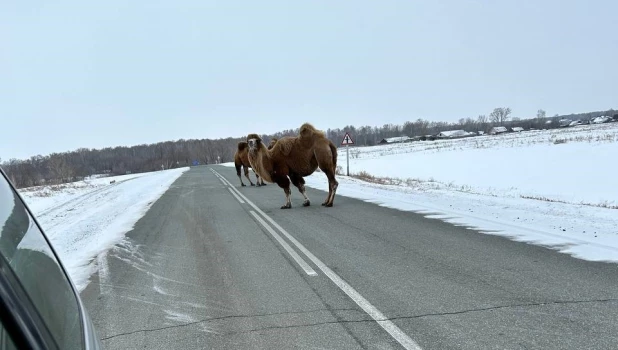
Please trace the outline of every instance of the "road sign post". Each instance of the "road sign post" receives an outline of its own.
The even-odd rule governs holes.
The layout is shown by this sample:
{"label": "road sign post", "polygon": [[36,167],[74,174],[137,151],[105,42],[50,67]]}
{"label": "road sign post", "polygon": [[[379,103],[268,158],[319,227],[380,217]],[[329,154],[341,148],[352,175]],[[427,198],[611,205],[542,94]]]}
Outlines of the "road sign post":
{"label": "road sign post", "polygon": [[346,133],[343,139],[341,144],[346,146],[346,156],[347,168],[346,173],[348,177],[349,175],[349,145],[354,143],[349,133]]}
{"label": "road sign post", "polygon": [[346,156],[347,164],[347,168],[346,172],[348,177],[349,177],[349,146],[350,145],[346,144]]}

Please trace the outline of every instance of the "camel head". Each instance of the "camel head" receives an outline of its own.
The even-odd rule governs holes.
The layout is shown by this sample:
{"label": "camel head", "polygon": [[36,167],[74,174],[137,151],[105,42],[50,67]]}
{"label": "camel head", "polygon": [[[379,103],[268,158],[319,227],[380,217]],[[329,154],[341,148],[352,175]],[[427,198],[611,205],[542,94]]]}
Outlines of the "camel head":
{"label": "camel head", "polygon": [[249,134],[247,137],[247,142],[249,146],[249,151],[254,152],[259,149],[262,145],[262,140],[260,136],[256,134]]}

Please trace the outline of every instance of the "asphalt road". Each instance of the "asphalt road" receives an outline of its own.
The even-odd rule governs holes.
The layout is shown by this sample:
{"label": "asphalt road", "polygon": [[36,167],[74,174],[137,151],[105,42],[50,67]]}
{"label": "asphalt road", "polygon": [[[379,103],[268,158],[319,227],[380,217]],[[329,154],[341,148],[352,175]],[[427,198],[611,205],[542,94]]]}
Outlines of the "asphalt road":
{"label": "asphalt road", "polygon": [[[233,168],[201,166],[186,172],[151,208],[127,235],[127,241],[98,258],[100,269],[82,295],[106,349],[415,349],[615,349],[618,345],[618,265],[583,261],[540,247],[477,232],[418,215],[338,196],[332,209],[319,206],[327,193],[308,188],[313,205],[304,209],[299,192],[293,191],[291,210],[279,210],[284,201],[283,191],[275,185],[241,188]],[[213,170],[229,181],[242,195],[237,194]]]}

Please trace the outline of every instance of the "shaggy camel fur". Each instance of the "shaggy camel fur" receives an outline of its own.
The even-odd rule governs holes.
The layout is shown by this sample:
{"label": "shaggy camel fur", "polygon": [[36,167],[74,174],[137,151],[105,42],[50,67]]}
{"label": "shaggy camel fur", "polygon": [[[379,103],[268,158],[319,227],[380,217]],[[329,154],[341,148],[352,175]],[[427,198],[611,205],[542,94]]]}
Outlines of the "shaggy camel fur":
{"label": "shaggy camel fur", "polygon": [[279,139],[275,138],[272,138],[267,148],[268,148],[268,150],[272,149],[277,141]]}
{"label": "shaggy camel fur", "polygon": [[[242,141],[238,143],[238,147],[234,157],[235,166],[237,174],[243,187],[246,186],[243,182],[241,175],[241,167],[244,168],[244,173],[245,177],[249,180],[251,186],[255,186],[251,180],[249,176],[249,168],[251,168],[248,156],[248,146],[247,142]],[[265,185],[264,181],[263,181],[255,171],[255,169],[253,169],[256,176],[256,182],[259,187]]]}
{"label": "shaggy camel fur", "polygon": [[248,134],[247,139],[249,147],[249,160],[257,174],[266,182],[276,183],[285,191],[286,203],[280,209],[291,209],[290,190],[290,181],[300,191],[304,198],[303,206],[310,206],[310,201],[306,194],[304,177],[313,173],[318,167],[326,174],[329,184],[329,192],[323,206],[332,207],[338,184],[335,178],[337,155],[337,148],[330,140],[326,138],[323,132],[316,129],[310,124],[306,123],[301,126],[299,137],[283,137],[276,141],[271,149],[266,148],[258,134]]}

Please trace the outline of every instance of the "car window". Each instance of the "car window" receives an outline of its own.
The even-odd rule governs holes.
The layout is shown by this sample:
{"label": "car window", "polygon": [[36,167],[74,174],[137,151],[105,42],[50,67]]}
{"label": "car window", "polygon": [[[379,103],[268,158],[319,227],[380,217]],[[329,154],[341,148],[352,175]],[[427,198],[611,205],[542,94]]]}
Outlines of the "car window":
{"label": "car window", "polygon": [[78,302],[67,278],[41,232],[19,198],[2,175],[0,178],[0,252],[6,259],[36,308],[60,349],[83,349],[81,318],[79,313]]}

